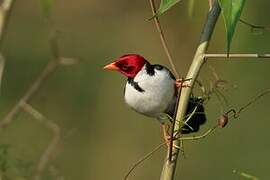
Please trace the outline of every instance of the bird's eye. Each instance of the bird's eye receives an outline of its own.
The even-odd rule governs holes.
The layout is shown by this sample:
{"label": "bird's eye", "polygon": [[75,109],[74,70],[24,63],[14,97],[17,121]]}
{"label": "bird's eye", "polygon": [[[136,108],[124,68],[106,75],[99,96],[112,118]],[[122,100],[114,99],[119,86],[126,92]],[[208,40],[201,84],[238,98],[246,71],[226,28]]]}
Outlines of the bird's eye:
{"label": "bird's eye", "polygon": [[123,65],[122,68],[123,71],[127,71],[128,70],[128,66],[127,65]]}

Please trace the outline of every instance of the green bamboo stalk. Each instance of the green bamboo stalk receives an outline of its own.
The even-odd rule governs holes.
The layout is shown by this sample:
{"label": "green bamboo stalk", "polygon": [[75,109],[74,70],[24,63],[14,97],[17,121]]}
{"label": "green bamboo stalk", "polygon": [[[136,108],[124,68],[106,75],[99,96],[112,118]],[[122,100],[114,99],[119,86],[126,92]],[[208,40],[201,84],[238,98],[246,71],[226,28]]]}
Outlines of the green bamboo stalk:
{"label": "green bamboo stalk", "polygon": [[[216,0],[211,10],[208,14],[203,30],[201,35],[199,44],[191,65],[186,77],[186,79],[190,79],[190,88],[183,88],[179,100],[179,105],[177,111],[176,121],[182,122],[185,114],[194,83],[199,74],[200,70],[203,65],[205,61],[204,55],[206,52],[213,32],[221,10],[217,1]],[[161,175],[160,180],[173,180],[174,178],[179,152],[179,148],[181,144],[180,135],[178,135],[177,139],[173,143],[174,145],[172,149],[172,156],[173,157],[169,158],[170,152],[168,151],[163,167]],[[174,132],[179,132],[183,125],[183,123],[175,123]]]}

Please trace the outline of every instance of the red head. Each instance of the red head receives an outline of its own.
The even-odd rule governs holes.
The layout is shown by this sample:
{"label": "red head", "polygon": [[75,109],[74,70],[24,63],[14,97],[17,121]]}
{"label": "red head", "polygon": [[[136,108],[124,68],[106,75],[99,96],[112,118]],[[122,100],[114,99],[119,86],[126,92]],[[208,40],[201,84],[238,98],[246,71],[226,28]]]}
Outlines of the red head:
{"label": "red head", "polygon": [[115,70],[130,78],[134,78],[137,74],[140,71],[147,61],[141,56],[137,54],[128,54],[122,56],[110,64],[106,65],[104,68],[104,69],[109,70]]}

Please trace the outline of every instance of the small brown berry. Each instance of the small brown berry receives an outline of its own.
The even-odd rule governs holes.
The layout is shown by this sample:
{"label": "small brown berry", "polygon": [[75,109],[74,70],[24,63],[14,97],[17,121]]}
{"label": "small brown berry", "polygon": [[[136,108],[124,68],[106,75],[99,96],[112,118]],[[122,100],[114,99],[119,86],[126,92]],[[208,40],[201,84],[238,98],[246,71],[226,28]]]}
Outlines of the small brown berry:
{"label": "small brown berry", "polygon": [[227,125],[228,121],[228,117],[227,114],[224,114],[220,116],[218,120],[218,125],[222,128],[223,128]]}

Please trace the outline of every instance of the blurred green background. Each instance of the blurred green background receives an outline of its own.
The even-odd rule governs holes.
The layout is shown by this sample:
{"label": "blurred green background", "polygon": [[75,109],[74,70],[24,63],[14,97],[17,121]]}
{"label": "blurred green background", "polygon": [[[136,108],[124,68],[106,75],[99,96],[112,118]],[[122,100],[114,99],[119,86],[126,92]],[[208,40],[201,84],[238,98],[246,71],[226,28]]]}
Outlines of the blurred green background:
{"label": "blurred green background", "polygon": [[[123,90],[125,82],[125,78],[116,73],[102,71],[103,66],[124,53],[139,53],[146,57],[150,62],[163,64],[169,66],[153,22],[145,20],[152,16],[148,1],[102,0],[78,0],[74,1],[54,0],[52,18],[56,28],[60,31],[59,38],[60,54],[66,57],[77,57],[81,59],[81,63],[73,66],[62,66],[45,81],[41,88],[30,102],[38,110],[61,127],[62,139],[55,155],[49,166],[43,174],[43,179],[53,179],[49,170],[51,166],[66,180],[121,180],[133,163],[160,143],[163,142],[158,122],[134,112],[125,105],[123,98]],[[194,180],[205,179],[242,179],[231,172],[235,169],[247,172],[263,179],[268,179],[269,175],[270,150],[269,131],[270,122],[268,113],[270,97],[266,96],[240,115],[239,119],[230,121],[229,125],[224,129],[220,129],[205,139],[198,141],[185,143],[186,158],[180,158],[176,174],[176,179]],[[50,29],[43,18],[39,1],[27,0],[16,2],[9,21],[7,31],[3,43],[3,52],[7,60],[1,92],[0,113],[2,119],[27,90],[51,57],[49,42],[48,38]],[[52,137],[52,132],[28,114],[21,112],[15,118],[12,124],[0,133],[0,144],[10,144],[8,151],[11,167],[8,171],[9,176],[15,179],[21,176],[29,177]],[[182,76],[185,76],[195,51],[208,8],[207,1],[196,1],[192,18],[188,16],[188,1],[182,1],[160,18],[170,48],[178,70]],[[269,80],[270,74],[268,60],[245,59],[232,61],[219,59],[208,61],[207,65],[211,65],[215,68],[221,79],[225,79],[236,85],[238,88],[229,88],[224,93],[229,103],[229,107],[239,107],[270,86]],[[254,53],[270,53],[270,33],[258,34],[251,33],[250,28],[239,23],[234,37],[231,52]],[[146,161],[131,174],[130,180],[139,180],[159,179],[166,151],[164,147]],[[242,15],[243,19],[258,24],[270,24],[269,17],[269,10],[270,2],[266,0],[247,1]],[[208,52],[221,53],[225,50],[225,32],[221,18],[220,18]],[[208,122],[202,129],[203,132],[216,123],[216,119],[222,113],[219,101],[214,95],[206,107]],[[214,79],[210,70],[206,65],[200,74],[205,86],[209,88],[209,82]],[[29,164],[29,168],[25,168],[27,172],[17,171],[11,161],[18,159]]]}

